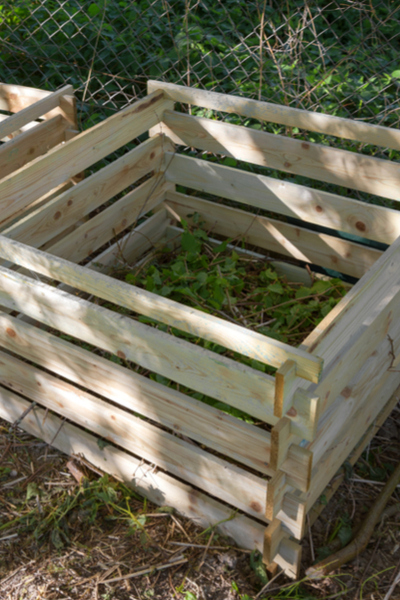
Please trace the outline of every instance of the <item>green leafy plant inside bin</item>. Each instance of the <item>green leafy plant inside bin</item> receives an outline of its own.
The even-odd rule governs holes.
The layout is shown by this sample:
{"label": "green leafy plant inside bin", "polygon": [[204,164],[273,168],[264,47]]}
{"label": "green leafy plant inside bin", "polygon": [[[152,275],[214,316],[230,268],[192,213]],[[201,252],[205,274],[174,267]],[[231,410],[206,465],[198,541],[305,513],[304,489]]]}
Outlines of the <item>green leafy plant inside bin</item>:
{"label": "green leafy plant inside bin", "polygon": [[[164,248],[155,254],[152,259],[136,267],[120,271],[118,276],[129,283],[165,297],[251,329],[262,334],[297,346],[331,310],[347,292],[342,280],[332,279],[328,281],[316,280],[308,287],[297,282],[288,281],[286,277],[279,277],[272,263],[235,249],[235,242],[228,239],[216,245],[211,241],[201,221],[201,216],[196,213],[192,216],[192,224],[182,221],[183,233],[174,240],[175,249]],[[140,321],[176,336],[184,338],[202,347],[235,359],[262,372],[274,373],[273,369],[262,363],[229,350],[218,344],[202,339],[168,326],[148,317],[138,316]],[[239,417],[247,419],[246,415],[237,410],[199,394],[184,390],[181,385],[180,390]],[[167,378],[151,373],[150,377],[163,384],[173,385]]]}

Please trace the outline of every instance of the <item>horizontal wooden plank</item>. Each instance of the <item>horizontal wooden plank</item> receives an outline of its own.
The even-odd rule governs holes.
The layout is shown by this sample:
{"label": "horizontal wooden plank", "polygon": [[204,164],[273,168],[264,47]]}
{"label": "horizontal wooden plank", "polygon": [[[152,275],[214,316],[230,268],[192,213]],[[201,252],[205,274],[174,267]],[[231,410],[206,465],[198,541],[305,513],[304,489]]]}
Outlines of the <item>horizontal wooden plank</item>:
{"label": "horizontal wooden plank", "polygon": [[224,94],[158,81],[149,80],[148,85],[148,94],[158,90],[163,90],[168,97],[175,102],[185,103],[221,112],[232,113],[258,120],[271,122],[343,138],[400,150],[400,132],[396,129],[362,122],[321,113],[303,110],[273,103],[259,101],[228,94]]}
{"label": "horizontal wooden plank", "polygon": [[[387,372],[392,362],[391,350],[393,345],[393,351],[397,356],[400,351],[400,323],[396,320],[389,325],[392,344],[386,334],[371,328],[370,339],[365,340],[365,345],[369,346],[368,351],[364,353],[363,360],[359,362],[357,349],[355,349],[355,367],[351,379],[344,368],[344,382],[336,396],[335,401],[329,405],[320,420],[317,435],[311,446],[316,462],[319,461],[331,439],[334,439],[353,417],[355,411],[361,407],[367,391],[373,388],[379,381],[383,373]],[[387,310],[382,320],[388,324]],[[394,302],[390,308],[396,315]],[[382,402],[377,396],[377,402]],[[376,340],[374,335],[376,332]]]}
{"label": "horizontal wooden plank", "polygon": [[[0,141],[4,143],[10,141],[23,132],[25,132],[35,127],[39,124],[39,121],[31,121],[31,122],[21,126],[17,131],[10,135],[2,138],[0,138]],[[1,114],[0,115],[0,122],[4,121],[9,118],[7,115]]]}
{"label": "horizontal wooden plank", "polygon": [[[0,110],[12,112],[17,112],[38,101],[51,95],[52,91],[45,90],[19,85],[3,83],[0,83]],[[71,91],[67,93],[73,93],[72,86],[69,86]]]}
{"label": "horizontal wooden plank", "polygon": [[312,263],[350,275],[358,278],[362,276],[381,255],[381,251],[365,247],[361,245],[325,234],[317,233],[304,228],[298,227],[279,221],[255,215],[248,212],[212,202],[196,197],[173,192],[166,192],[166,203],[181,217],[187,219],[187,215],[196,212],[200,213],[207,229],[214,233],[234,238],[242,236],[249,243],[268,250],[308,263]]}
{"label": "horizontal wooden plank", "polygon": [[6,219],[12,213],[31,202],[59,184],[80,172],[134,139],[159,122],[164,110],[171,106],[171,101],[164,98],[163,93],[158,92],[139,101],[73,138],[67,142],[61,147],[50,151],[44,156],[36,159],[0,181],[0,207],[2,220]]}
{"label": "horizontal wooden plank", "polygon": [[0,335],[1,345],[21,356],[49,370],[114,402],[119,406],[129,409],[223,454],[260,472],[271,475],[273,471],[269,468],[270,438],[269,433],[230,416],[206,404],[142,376],[126,368],[87,351],[80,347],[4,313],[0,313]]}
{"label": "horizontal wooden plank", "polygon": [[400,200],[400,175],[397,163],[323,145],[294,139],[205,118],[201,118],[167,110],[163,114],[163,123],[153,128],[152,133],[163,131],[174,143],[224,155],[265,167],[275,169],[350,188],[395,200]]}
{"label": "horizontal wooden plank", "polygon": [[373,422],[394,391],[400,385],[400,372],[385,371],[387,373],[378,373],[374,385],[370,387],[364,388],[364,399],[359,398],[359,408],[347,422],[343,423],[340,432],[325,447],[325,453],[315,466],[313,472],[310,490],[306,498],[308,511],[311,508],[322,492],[364,433]]}
{"label": "horizontal wooden plank", "polygon": [[267,482],[237,466],[226,461],[153,425],[90,394],[10,355],[0,352],[0,383],[54,411],[62,416],[142,458],[191,484],[245,512],[260,519],[264,519]]}
{"label": "horizontal wooden plank", "polygon": [[400,214],[397,210],[365,203],[324,191],[221,165],[208,161],[166,152],[166,177],[170,181],[197,190],[298,219],[308,222],[388,244],[392,243],[400,234]]}
{"label": "horizontal wooden plank", "polygon": [[274,378],[232,360],[160,331],[122,315],[61,291],[50,286],[0,266],[0,305],[20,312],[62,332],[117,355],[121,358],[133,361],[145,368],[160,374],[192,389],[217,399],[246,412],[261,420],[274,424],[278,420],[273,415]]}
{"label": "horizontal wooden plank", "polygon": [[[81,456],[96,467],[125,482],[157,505],[174,507],[180,514],[207,528],[214,525],[221,534],[233,539],[242,548],[262,551],[265,526],[242,514],[235,514],[231,507],[208,496],[201,491],[181,482],[165,473],[149,468],[148,464],[111,445],[100,450],[95,436],[67,422],[62,423],[61,419],[52,413],[46,414],[45,410],[35,407],[24,419],[21,424],[22,429],[70,455],[77,457]],[[0,388],[0,416],[10,422],[14,422],[31,404],[5,388]],[[280,544],[279,553],[275,559],[290,577],[297,577],[298,547],[290,541]]]}
{"label": "horizontal wooden plank", "polygon": [[48,252],[61,257],[67,258],[74,262],[80,262],[117,235],[131,226],[142,216],[153,209],[163,201],[166,190],[173,185],[165,181],[162,175],[155,175],[104,210],[89,220],[48,248]]}
{"label": "horizontal wooden plank", "polygon": [[132,265],[146,252],[152,249],[165,235],[170,222],[168,218],[166,209],[162,209],[157,212],[125,235],[125,236],[98,255],[91,261],[86,266],[94,269],[106,274],[119,267],[128,265]]}
{"label": "horizontal wooden plank", "polygon": [[[73,95],[73,87],[70,85],[66,85],[60,89],[46,96],[16,113],[0,123],[0,139],[10,135],[24,125],[42,116],[58,106],[60,99],[63,95]],[[10,100],[9,99],[10,104],[9,105],[18,110],[17,105]],[[9,107],[7,110],[11,110]],[[56,183],[62,183],[60,181]]]}
{"label": "horizontal wooden plank", "polygon": [[[348,457],[347,462],[354,466],[367,446],[378,432],[391,413],[393,409],[398,403],[400,392],[400,388],[397,388],[394,392],[389,400],[373,422],[368,428],[366,432]],[[342,469],[341,475],[328,485],[325,489],[323,494],[325,500],[322,504],[319,498],[316,502],[308,513],[310,526],[315,522],[331,499],[345,478],[346,474],[344,469]],[[270,481],[268,487],[270,489]]]}
{"label": "horizontal wooden plank", "polygon": [[35,247],[39,247],[74,224],[132,184],[136,181],[161,165],[163,148],[167,143],[161,136],[146,141],[67,191],[30,214],[25,218],[21,218],[14,224],[6,228],[3,232],[6,236],[23,242]]}
{"label": "horizontal wooden plank", "polygon": [[388,344],[388,334],[396,341],[397,324],[394,318],[400,311],[400,283],[398,279],[395,286],[375,305],[371,303],[368,315],[358,323],[358,327],[343,341],[340,353],[329,364],[323,374],[322,380],[315,391],[321,399],[321,413],[325,412],[337,395],[345,390],[347,394],[351,393],[348,384],[370,356],[377,351],[378,346],[384,341]]}
{"label": "horizontal wooden plank", "polygon": [[[0,257],[67,284],[145,315],[192,334],[223,345],[235,351],[278,367],[289,358],[295,361],[298,375],[317,382],[323,365],[319,359],[288,345],[253,331],[160,296],[147,291],[87,270],[71,263],[56,259],[47,254],[22,245],[18,242],[0,236]],[[50,252],[56,252],[52,247]]]}
{"label": "horizontal wooden plank", "polygon": [[48,202],[49,202],[54,198],[60,195],[65,191],[71,188],[74,184],[73,180],[70,179],[51,190],[44,195],[18,211],[14,213],[4,221],[2,223],[0,227],[0,232],[3,232],[10,227],[23,219],[24,219],[34,211],[41,207]]}
{"label": "horizontal wooden plank", "polygon": [[[100,450],[97,437],[67,422],[62,423],[60,418],[51,413],[45,415],[45,410],[35,407],[24,419],[21,424],[22,429],[70,455],[81,456],[98,468],[129,484],[140,493],[146,496],[153,502],[162,506],[168,505],[173,506],[183,515],[193,519],[207,527],[223,521],[220,526],[223,533],[232,537],[245,548],[261,550],[264,526],[248,517],[239,514],[228,520],[235,513],[232,508],[208,497],[203,493],[162,472],[149,468],[148,464],[111,445]],[[0,387],[0,416],[10,422],[14,422],[31,404],[5,388]]]}
{"label": "horizontal wooden plank", "polygon": [[54,117],[37,125],[37,126],[22,133],[14,139],[0,146],[0,179],[23,166],[28,162],[42,155],[55,146],[62,143],[65,139],[65,131],[68,126],[68,122],[59,115]]}

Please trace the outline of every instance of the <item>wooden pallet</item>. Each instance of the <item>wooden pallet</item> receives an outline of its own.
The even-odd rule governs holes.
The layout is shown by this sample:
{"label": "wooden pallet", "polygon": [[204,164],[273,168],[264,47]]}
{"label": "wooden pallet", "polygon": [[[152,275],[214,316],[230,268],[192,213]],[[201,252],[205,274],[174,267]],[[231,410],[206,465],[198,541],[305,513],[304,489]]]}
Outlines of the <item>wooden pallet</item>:
{"label": "wooden pallet", "polygon": [[[307,187],[185,155],[177,150],[186,146],[396,200],[400,197],[398,164],[340,149],[340,138],[400,149],[399,131],[276,105],[151,81],[148,96],[1,179],[0,202],[3,218],[10,221],[0,234],[0,303],[4,308],[0,316],[0,417],[13,421],[34,401],[38,404],[21,423],[24,428],[70,454],[80,454],[98,467],[130,483],[156,503],[170,505],[205,526],[214,525],[244,547],[262,550],[266,564],[276,563],[292,577],[297,577],[306,517],[344,461],[372,427],[378,415],[391,406],[393,392],[400,385],[400,371],[392,366],[400,347],[400,275],[397,268],[400,250],[400,214],[395,210],[361,202],[315,187]],[[109,274],[120,261],[133,263],[181,232],[179,221],[197,211],[218,238],[241,236],[262,250],[339,271],[359,280],[298,349],[255,332],[113,279]],[[174,111],[175,102],[337,136],[336,148]],[[110,354],[133,363],[246,412],[271,426],[269,431],[253,426],[107,359]],[[130,318],[122,312],[133,311],[221,345],[278,369],[273,377]],[[151,137],[77,184],[18,218],[32,203],[149,130]],[[337,236],[337,230],[391,245],[385,252]],[[241,208],[176,191],[176,185],[241,203]],[[305,269],[278,261],[279,270],[303,281],[308,279]],[[92,299],[102,299],[122,307],[121,313],[100,306]],[[245,206],[278,214],[276,218],[254,215]],[[281,219],[279,215],[302,220],[301,227]],[[106,438],[111,444],[100,451],[97,436]],[[322,234],[309,227],[309,223],[333,230]]]}

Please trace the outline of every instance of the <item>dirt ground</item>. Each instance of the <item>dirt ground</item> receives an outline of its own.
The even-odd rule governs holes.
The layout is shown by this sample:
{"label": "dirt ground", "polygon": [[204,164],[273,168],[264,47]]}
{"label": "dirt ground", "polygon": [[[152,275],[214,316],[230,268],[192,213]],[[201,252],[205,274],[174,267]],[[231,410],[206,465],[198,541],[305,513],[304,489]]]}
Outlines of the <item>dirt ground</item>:
{"label": "dirt ground", "polygon": [[392,496],[385,516],[377,526],[365,552],[352,562],[321,581],[311,581],[304,576],[305,570],[317,559],[327,555],[332,543],[338,547],[349,542],[352,531],[363,519],[400,457],[400,408],[396,407],[354,468],[347,469],[345,480],[303,540],[302,579],[293,583],[281,573],[269,578],[257,554],[237,549],[213,530],[203,530],[166,508],[152,505],[118,482],[92,470],[78,460],[72,462],[69,457],[4,422],[0,422],[0,600],[7,600],[145,600],[260,600],[284,598],[309,600],[327,598],[386,600],[400,599],[400,585],[393,586],[400,569],[400,488]]}

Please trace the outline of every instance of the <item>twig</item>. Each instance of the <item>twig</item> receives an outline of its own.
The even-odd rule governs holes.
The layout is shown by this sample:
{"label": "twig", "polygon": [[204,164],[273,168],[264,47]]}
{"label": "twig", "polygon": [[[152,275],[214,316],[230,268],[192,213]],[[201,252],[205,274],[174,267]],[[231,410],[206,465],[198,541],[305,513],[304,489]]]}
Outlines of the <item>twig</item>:
{"label": "twig", "polygon": [[384,600],[388,600],[390,599],[395,588],[400,582],[400,571],[399,571],[395,578],[395,579],[389,589],[384,598]]}
{"label": "twig", "polygon": [[313,541],[311,529],[311,525],[310,521],[309,514],[307,514],[307,518],[308,530],[309,535],[310,547],[312,562],[316,561],[315,560],[315,554]]}
{"label": "twig", "polygon": [[95,59],[96,55],[97,49],[98,44],[102,29],[105,16],[106,8],[107,4],[107,0],[104,0],[103,13],[98,33],[96,39],[93,54],[91,63],[88,76],[85,87],[82,99],[82,103],[85,102],[86,96],[86,95],[91,78]]}
{"label": "twig", "polygon": [[[26,410],[11,424],[10,428],[10,432],[14,429],[19,426],[22,421],[35,406],[36,406],[36,402],[32,402]],[[13,441],[9,441],[5,448],[3,453],[1,457],[0,458],[0,466],[2,463],[6,457],[11,447]]]}
{"label": "twig", "polygon": [[267,582],[264,586],[257,594],[254,599],[255,600],[259,600],[259,599],[273,582],[282,574],[283,574],[284,571],[279,571],[271,580]]}
{"label": "twig", "polygon": [[214,536],[214,531],[212,531],[209,539],[205,549],[201,560],[199,565],[198,565],[197,569],[199,572],[203,565],[208,551],[210,547],[211,542]]}
{"label": "twig", "polygon": [[151,566],[120,577],[115,578],[107,580],[101,582],[101,584],[108,584],[135,577],[148,574],[179,565],[184,564],[188,562],[188,558],[182,558],[182,559],[171,562],[158,565]]}
{"label": "twig", "polygon": [[362,552],[367,546],[376,524],[380,518],[381,514],[400,481],[400,463],[399,463],[371,508],[367,516],[354,539],[344,548],[326,559],[307,569],[306,575],[314,579],[318,579],[324,577],[329,573],[350,561]]}

